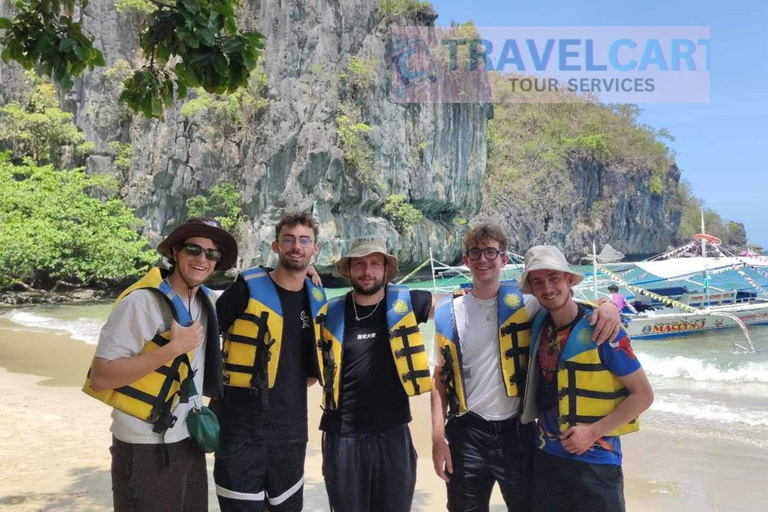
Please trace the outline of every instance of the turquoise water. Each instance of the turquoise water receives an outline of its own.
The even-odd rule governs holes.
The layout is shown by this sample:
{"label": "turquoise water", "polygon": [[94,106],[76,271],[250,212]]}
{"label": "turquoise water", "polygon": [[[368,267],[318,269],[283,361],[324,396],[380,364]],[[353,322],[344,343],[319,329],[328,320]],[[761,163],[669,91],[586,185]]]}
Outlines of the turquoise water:
{"label": "turquoise water", "polygon": [[[744,337],[738,329],[715,331],[664,340],[638,340],[633,343],[634,349],[656,391],[656,402],[644,416],[645,425],[658,425],[682,430],[688,435],[700,438],[729,438],[748,445],[768,447],[768,326],[753,326],[750,331],[756,350],[753,354],[734,349],[734,343],[744,344]],[[108,302],[71,305],[43,305],[3,310],[0,315],[27,331],[55,331],[87,343],[95,344],[101,327],[112,307]],[[422,327],[426,344],[431,348],[435,325],[430,321]],[[345,289],[329,290],[331,296],[345,293]]]}

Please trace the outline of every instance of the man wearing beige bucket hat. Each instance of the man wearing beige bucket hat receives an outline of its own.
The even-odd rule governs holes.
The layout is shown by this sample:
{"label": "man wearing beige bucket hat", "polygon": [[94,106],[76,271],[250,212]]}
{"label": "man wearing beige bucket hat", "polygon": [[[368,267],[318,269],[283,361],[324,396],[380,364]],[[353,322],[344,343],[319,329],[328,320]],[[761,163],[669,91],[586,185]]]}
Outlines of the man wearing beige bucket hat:
{"label": "man wearing beige bucket hat", "polygon": [[[530,484],[533,443],[533,427],[519,423],[519,415],[528,361],[531,319],[541,307],[534,297],[525,294],[515,281],[501,281],[501,271],[508,261],[508,238],[497,225],[481,224],[467,232],[463,240],[465,250],[463,261],[472,274],[472,288],[469,294],[440,299],[435,310],[435,339],[433,357],[432,423],[433,427],[433,462],[436,473],[447,483],[448,511],[487,510],[494,485],[498,484],[508,509],[516,511],[530,511]],[[617,331],[620,321],[615,307],[610,303],[601,306],[594,319],[599,321],[599,336],[603,342]]]}
{"label": "man wearing beige bucket hat", "polygon": [[335,512],[407,512],[411,510],[416,478],[416,456],[408,426],[411,419],[409,397],[430,391],[431,386],[427,356],[418,325],[428,320],[432,303],[431,293],[391,284],[398,273],[397,259],[388,252],[383,240],[367,237],[354,240],[347,253],[336,262],[337,271],[352,284],[352,292],[329,301],[327,314],[322,329],[325,409],[320,428],[324,431],[323,454],[323,473],[331,507]]}
{"label": "man wearing beige bucket hat", "polygon": [[101,331],[93,363],[83,391],[114,407],[112,415],[112,481],[114,510],[118,512],[164,512],[172,510],[207,511],[207,475],[205,454],[190,437],[186,421],[193,407],[199,408],[202,396],[191,390],[202,390],[205,395],[218,399],[222,393],[221,349],[212,293],[203,284],[215,270],[227,270],[237,262],[237,245],[234,239],[215,219],[194,217],[178,227],[156,248],[173,263],[173,270],[167,273],[153,267],[144,277],[121,294]]}
{"label": "man wearing beige bucket hat", "polygon": [[530,359],[522,418],[523,423],[537,422],[532,483],[532,505],[535,512],[621,512],[625,511],[620,435],[636,431],[639,427],[638,416],[650,406],[653,400],[652,388],[633,352],[627,334],[622,330],[608,342],[598,346],[592,339],[592,328],[589,321],[594,312],[591,307],[574,302],[571,288],[583,280],[581,274],[572,271],[562,253],[553,246],[535,246],[525,254],[525,271],[521,279],[521,291],[533,294],[544,308],[534,316],[531,332]]}

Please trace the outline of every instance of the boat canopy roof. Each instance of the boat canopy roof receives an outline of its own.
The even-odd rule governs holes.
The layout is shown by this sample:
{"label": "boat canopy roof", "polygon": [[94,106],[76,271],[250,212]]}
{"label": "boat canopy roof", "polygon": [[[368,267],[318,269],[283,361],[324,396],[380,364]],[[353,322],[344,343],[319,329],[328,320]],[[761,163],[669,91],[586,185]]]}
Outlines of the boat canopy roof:
{"label": "boat canopy roof", "polygon": [[665,260],[641,262],[636,262],[635,265],[642,270],[660,278],[669,279],[698,273],[702,273],[706,270],[711,271],[722,269],[734,266],[741,266],[742,262],[737,258],[726,257],[718,258],[711,258],[693,257],[691,258],[676,258]]}

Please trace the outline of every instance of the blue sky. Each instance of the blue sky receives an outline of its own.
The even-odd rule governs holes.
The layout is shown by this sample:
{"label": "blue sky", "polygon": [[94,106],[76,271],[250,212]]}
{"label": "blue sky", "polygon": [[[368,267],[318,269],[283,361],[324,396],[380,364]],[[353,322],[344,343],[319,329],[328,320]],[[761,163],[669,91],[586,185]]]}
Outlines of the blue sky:
{"label": "blue sky", "polygon": [[711,31],[711,96],[709,104],[640,104],[643,111],[639,121],[655,128],[667,128],[676,140],[670,144],[677,153],[677,163],[683,171],[683,177],[692,184],[695,194],[723,217],[745,223],[749,239],[768,249],[768,0],[732,0],[728,2],[709,0],[644,0],[640,1],[620,0],[484,0],[480,2],[453,0],[432,0],[440,25],[471,20],[478,26],[708,26]]}

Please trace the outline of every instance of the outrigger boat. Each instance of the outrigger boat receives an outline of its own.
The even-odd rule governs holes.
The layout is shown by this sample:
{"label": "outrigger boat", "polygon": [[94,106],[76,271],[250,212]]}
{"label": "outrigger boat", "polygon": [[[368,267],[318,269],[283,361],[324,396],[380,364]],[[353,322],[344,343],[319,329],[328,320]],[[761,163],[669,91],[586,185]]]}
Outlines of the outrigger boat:
{"label": "outrigger boat", "polygon": [[[757,258],[745,258],[730,254],[720,247],[721,243],[717,237],[703,233],[695,235],[693,242],[643,262],[614,264],[596,264],[590,280],[583,282],[576,292],[584,298],[594,299],[609,294],[599,292],[612,283],[621,286],[638,312],[624,311],[627,333],[634,339],[670,337],[732,327],[740,327],[748,341],[749,348],[734,344],[741,349],[754,350],[746,325],[768,324],[768,291],[763,287],[768,286],[768,266]],[[700,251],[700,255],[689,257],[692,250]],[[714,256],[707,256],[707,247]]]}

